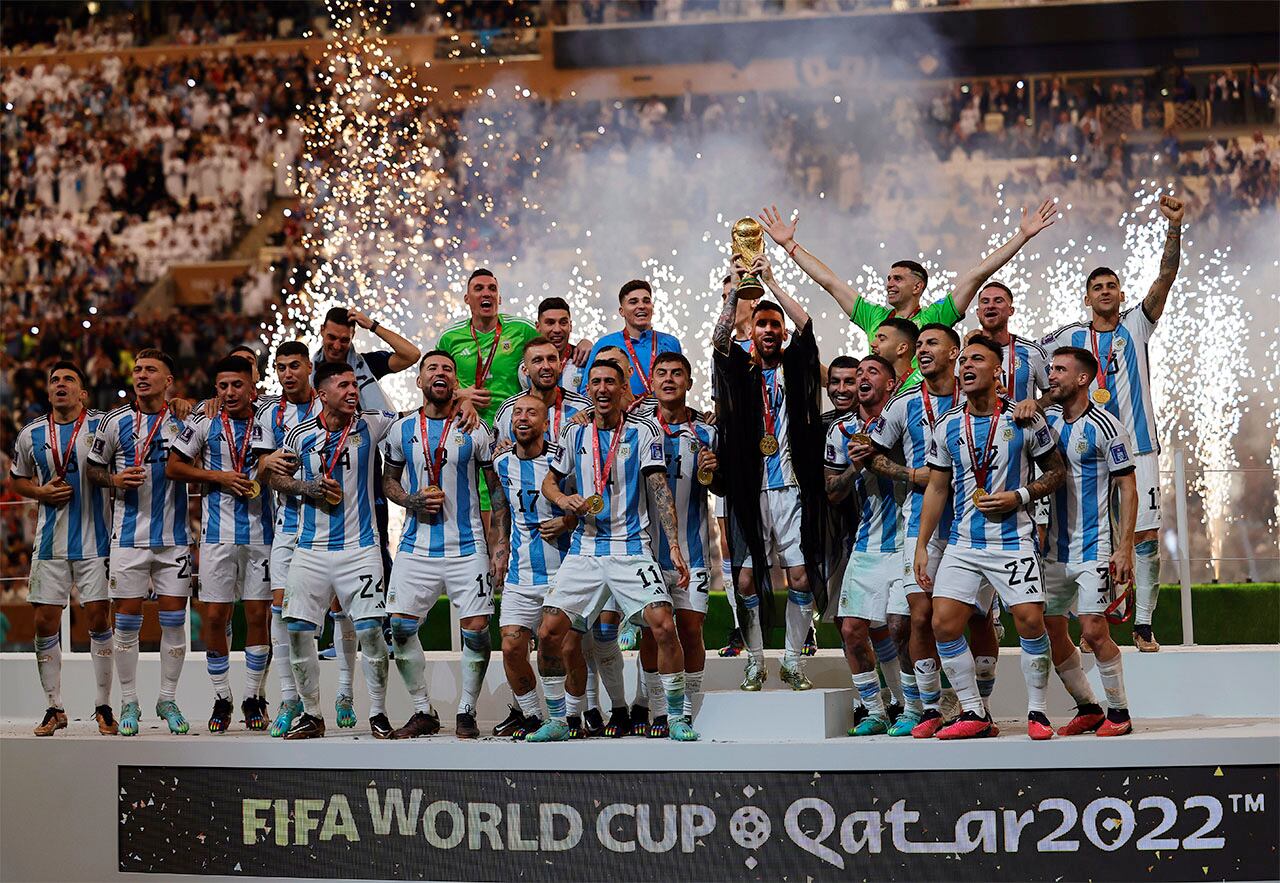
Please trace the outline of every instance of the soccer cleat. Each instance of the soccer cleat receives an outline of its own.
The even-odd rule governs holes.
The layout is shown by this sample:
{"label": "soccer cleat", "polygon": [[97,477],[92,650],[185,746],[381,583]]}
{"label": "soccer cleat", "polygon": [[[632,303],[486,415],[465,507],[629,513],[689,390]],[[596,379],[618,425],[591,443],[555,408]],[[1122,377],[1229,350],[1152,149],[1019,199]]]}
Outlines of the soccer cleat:
{"label": "soccer cleat", "polygon": [[542,719],[536,716],[524,717],[520,727],[511,734],[511,738],[516,741],[523,741],[531,733],[535,732],[541,727],[543,723]]}
{"label": "soccer cleat", "polygon": [[869,736],[887,734],[890,721],[885,717],[869,714],[848,730],[848,736]]}
{"label": "soccer cleat", "polygon": [[939,729],[943,726],[944,720],[940,712],[935,709],[926,709],[920,720],[911,730],[911,734],[914,738],[925,739],[934,737]]}
{"label": "soccer cleat", "polygon": [[669,721],[667,715],[656,715],[650,725],[646,734],[648,738],[666,738],[669,734]]}
{"label": "soccer cleat", "polygon": [[371,735],[376,739],[388,739],[393,737],[393,729],[388,718],[384,712],[370,717],[369,722]]}
{"label": "soccer cleat", "polygon": [[748,656],[743,682],[739,685],[741,690],[749,692],[760,692],[767,679],[767,669],[764,664],[753,656]]}
{"label": "soccer cleat", "polygon": [[813,685],[807,677],[799,663],[792,668],[784,663],[780,669],[780,679],[786,684],[790,686],[793,691],[805,691],[811,689]]}
{"label": "soccer cleat", "polygon": [[1156,641],[1150,625],[1135,625],[1133,631],[1133,637],[1134,645],[1138,648],[1140,652],[1157,652],[1161,649],[1161,645]]}
{"label": "soccer cleat", "polygon": [[317,652],[318,658],[323,660],[336,659],[336,647],[332,645]]}
{"label": "soccer cleat", "polygon": [[629,735],[634,736],[643,736],[647,735],[649,723],[649,710],[646,706],[632,705],[629,717],[630,721],[630,728]]}
{"label": "soccer cleat", "polygon": [[684,742],[698,741],[699,735],[693,728],[690,721],[684,716],[670,718],[666,736],[673,741]]}
{"label": "soccer cleat", "polygon": [[633,623],[627,623],[621,630],[617,639],[619,648],[624,651],[636,650],[639,640],[639,630]]}
{"label": "soccer cleat", "polygon": [[569,715],[566,720],[570,730],[572,740],[586,739],[586,734],[582,726],[581,715]]}
{"label": "soccer cleat", "polygon": [[611,738],[619,738],[629,734],[631,727],[631,722],[629,710],[626,706],[615,707],[611,712],[610,718],[604,729],[604,736]]}
{"label": "soccer cleat", "polygon": [[494,727],[492,734],[496,737],[507,737],[511,736],[524,725],[525,717],[518,705],[509,705],[509,715],[501,722]]}
{"label": "soccer cleat", "polygon": [[744,643],[740,629],[734,628],[729,635],[727,645],[718,650],[719,657],[737,657],[744,651]]}
{"label": "soccer cleat", "polygon": [[283,738],[287,740],[296,740],[318,738],[323,737],[325,733],[325,724],[323,718],[304,713],[297,717]]}
{"label": "soccer cleat", "polygon": [[[357,722],[357,719],[353,704],[353,697],[345,694],[337,694],[335,701],[335,708],[337,723],[340,728],[354,728]],[[391,729],[388,724],[388,731]]]}
{"label": "soccer cleat", "polygon": [[903,707],[895,701],[890,703],[886,707],[886,717],[891,722],[896,721],[904,712]]}
{"label": "soccer cleat", "polygon": [[1105,722],[1101,724],[1095,734],[1100,737],[1124,736],[1132,732],[1132,723],[1127,709],[1119,708],[1110,708],[1107,713]]}
{"label": "soccer cleat", "polygon": [[527,735],[523,741],[537,743],[567,741],[571,738],[568,724],[562,720],[550,719],[541,725],[538,730]]}
{"label": "soccer cleat", "polygon": [[587,737],[599,737],[604,735],[605,726],[602,714],[599,708],[588,708],[583,716],[583,726],[584,732]]}
{"label": "soccer cleat", "polygon": [[64,710],[56,707],[49,707],[46,711],[41,724],[34,729],[34,735],[39,736],[51,736],[57,729],[67,728],[68,720]]}
{"label": "soccer cleat", "polygon": [[156,715],[166,720],[171,734],[178,735],[188,734],[190,728],[188,723],[174,700],[162,700],[157,702]]}
{"label": "soccer cleat", "polygon": [[964,711],[959,717],[950,723],[937,729],[936,738],[943,740],[953,740],[983,737],[988,735],[992,725],[988,716],[984,715],[980,716],[971,711]]}
{"label": "soccer cleat", "polygon": [[118,731],[118,727],[115,721],[111,707],[108,705],[103,705],[95,707],[94,717],[97,723],[100,735],[116,735]]}
{"label": "soccer cleat", "polygon": [[242,703],[243,722],[249,731],[262,731],[266,729],[268,716],[267,702],[264,696],[246,698]]}
{"label": "soccer cleat", "polygon": [[1051,723],[1043,712],[1033,711],[1028,714],[1028,734],[1031,739],[1037,741],[1042,741],[1051,739],[1054,735],[1054,731]]}
{"label": "soccer cleat", "polygon": [[406,723],[405,725],[393,731],[390,735],[390,739],[410,739],[435,735],[440,731],[441,726],[438,716],[434,713],[416,711]]}
{"label": "soccer cleat", "polygon": [[808,632],[801,651],[801,655],[808,657],[816,655],[817,649],[815,628],[811,627]]}
{"label": "soccer cleat", "polygon": [[269,736],[278,738],[284,736],[290,729],[294,721],[303,711],[303,705],[300,699],[296,698],[291,700],[283,700],[278,709],[277,714],[269,729]]}
{"label": "soccer cleat", "polygon": [[456,715],[455,730],[455,736],[460,739],[477,739],[480,734],[474,713],[469,712],[461,712]]}
{"label": "soccer cleat", "polygon": [[216,734],[225,732],[229,727],[232,718],[233,710],[232,700],[228,697],[224,698],[219,696],[215,700],[208,724],[209,732]]}
{"label": "soccer cleat", "polygon": [[140,708],[138,702],[130,702],[123,705],[121,709],[121,718],[118,730],[119,734],[123,736],[132,736],[137,734],[139,730]]}
{"label": "soccer cleat", "polygon": [[1107,718],[1100,706],[1095,704],[1078,706],[1075,716],[1071,721],[1057,730],[1057,734],[1063,736],[1072,736],[1095,732]]}
{"label": "soccer cleat", "polygon": [[904,711],[892,724],[889,728],[888,733],[891,737],[900,737],[912,735],[914,727],[920,723],[921,719],[920,715],[912,711]]}

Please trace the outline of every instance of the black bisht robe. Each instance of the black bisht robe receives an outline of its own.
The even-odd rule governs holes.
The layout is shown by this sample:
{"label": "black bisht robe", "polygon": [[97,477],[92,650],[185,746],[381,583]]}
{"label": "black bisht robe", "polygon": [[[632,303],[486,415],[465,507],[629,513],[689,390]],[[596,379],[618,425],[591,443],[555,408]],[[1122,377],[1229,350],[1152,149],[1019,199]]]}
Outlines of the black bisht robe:
{"label": "black bisht robe", "polygon": [[[761,616],[764,627],[769,628],[773,610],[770,581],[763,577],[771,570],[763,539],[760,509],[765,460],[758,446],[764,432],[764,409],[761,391],[761,365],[739,346],[731,345],[727,355],[714,351],[718,449],[717,455],[725,481],[726,520],[735,521],[747,540],[758,591],[762,593]],[[820,411],[821,380],[819,354],[811,320],[792,337],[781,358],[791,460],[802,500],[801,546],[817,611],[825,611],[828,600],[825,575],[827,503],[824,473],[825,432]],[[746,562],[733,561],[735,573]]]}

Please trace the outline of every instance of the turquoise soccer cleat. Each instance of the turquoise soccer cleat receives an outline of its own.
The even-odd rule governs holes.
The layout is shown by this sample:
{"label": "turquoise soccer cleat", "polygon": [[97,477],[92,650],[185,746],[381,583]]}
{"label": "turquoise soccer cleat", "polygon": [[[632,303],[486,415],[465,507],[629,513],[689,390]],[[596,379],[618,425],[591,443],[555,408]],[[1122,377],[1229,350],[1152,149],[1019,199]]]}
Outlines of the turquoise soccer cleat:
{"label": "turquoise soccer cleat", "polygon": [[162,700],[157,703],[156,714],[167,722],[171,734],[182,735],[189,733],[189,724],[174,700]]}
{"label": "turquoise soccer cleat", "polygon": [[137,702],[130,702],[123,705],[121,709],[119,725],[118,731],[120,735],[127,736],[131,736],[136,735],[139,731],[140,707]]}
{"label": "turquoise soccer cleat", "polygon": [[294,721],[303,712],[303,705],[300,699],[281,701],[276,717],[269,728],[269,736],[278,738],[283,737],[291,727]]}
{"label": "turquoise soccer cleat", "polygon": [[568,741],[571,737],[571,731],[566,721],[551,719],[542,724],[538,730],[527,735],[523,741],[534,743]]}

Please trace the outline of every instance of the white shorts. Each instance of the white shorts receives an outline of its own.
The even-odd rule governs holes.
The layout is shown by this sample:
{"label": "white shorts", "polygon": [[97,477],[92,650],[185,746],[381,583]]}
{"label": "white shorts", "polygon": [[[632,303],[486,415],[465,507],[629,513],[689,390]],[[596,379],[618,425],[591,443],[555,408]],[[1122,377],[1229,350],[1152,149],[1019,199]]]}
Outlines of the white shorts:
{"label": "white shorts", "polygon": [[723,497],[712,494],[712,498],[714,501],[714,513],[715,517],[720,518],[726,517],[725,501]]}
{"label": "white shorts", "polygon": [[491,616],[495,609],[487,555],[477,555],[434,558],[402,551],[394,559],[387,594],[387,613],[426,618],[443,592],[457,610],[460,619],[476,616]]}
{"label": "white shorts", "polygon": [[[917,541],[916,537],[907,537],[901,555],[902,576],[900,581],[891,586],[889,602],[887,612],[896,615],[909,616],[910,612],[907,595],[925,592],[917,583],[914,570],[914,558]],[[927,570],[930,576],[935,576],[947,546],[945,541],[935,534],[928,546],[929,557]]]}
{"label": "white shorts", "polygon": [[111,549],[109,571],[109,596],[113,599],[147,598],[153,590],[156,595],[190,597],[192,565],[190,550],[188,546],[163,546],[146,548],[134,548],[116,547]]}
{"label": "white shorts", "polygon": [[297,535],[276,535],[270,551],[269,574],[272,590],[282,590],[287,583],[289,567],[296,549]]}
{"label": "white shorts", "polygon": [[1073,564],[1044,561],[1044,585],[1046,597],[1045,616],[1064,616],[1073,610],[1078,614],[1089,614],[1104,615],[1113,598],[1108,559],[1097,562]]}
{"label": "white shorts", "polygon": [[580,621],[589,627],[612,596],[626,620],[639,622],[644,608],[655,603],[673,603],[657,564],[650,556],[590,556],[579,554],[568,554],[553,577],[544,602],[546,607],[563,610],[572,621]]}
{"label": "white shorts", "polygon": [[1010,551],[994,549],[975,549],[959,546],[948,546],[935,575],[933,596],[952,599],[973,606],[978,613],[989,613],[996,594],[1008,609],[1024,603],[1043,603],[1045,598],[1040,557],[1035,551]]}
{"label": "white shorts", "polygon": [[852,551],[844,573],[839,595],[838,616],[862,619],[874,625],[884,625],[889,608],[889,599],[894,593],[894,585],[899,583],[898,594],[905,596],[899,588],[902,581],[900,552],[886,553]]}
{"label": "white shorts", "polygon": [[32,561],[28,582],[28,601],[32,604],[41,604],[65,607],[70,601],[72,584],[76,586],[81,605],[92,602],[108,600],[108,558],[90,558],[82,560],[52,559]]}
{"label": "white shorts", "polygon": [[339,551],[296,549],[291,562],[283,599],[282,618],[302,620],[322,628],[332,598],[336,595],[343,610],[353,622],[369,618],[381,619],[385,612],[385,588],[380,550],[376,547]]}
{"label": "white shorts", "polygon": [[272,601],[271,582],[268,569],[270,549],[266,544],[244,545],[225,543],[200,545],[198,600],[214,603],[233,603],[237,601]]}
{"label": "white shorts", "polygon": [[677,587],[679,572],[672,570],[664,570],[662,574],[668,592],[671,597],[674,609],[679,610],[689,610],[705,615],[708,609],[709,593],[711,582],[711,571],[706,568],[690,568],[690,583],[684,588]]}
{"label": "white shorts", "polygon": [[536,635],[541,623],[547,586],[522,586],[506,583],[503,589],[499,611],[499,629],[514,625],[527,629]]}
{"label": "white shorts", "polygon": [[[1159,455],[1155,452],[1135,455],[1135,475],[1138,498],[1138,508],[1135,528],[1136,532],[1159,529],[1161,525],[1161,492],[1159,462]],[[1114,506],[1113,511],[1119,512],[1118,506]]]}
{"label": "white shorts", "polygon": [[[801,545],[801,516],[802,508],[799,489],[794,487],[764,490],[761,494],[761,532],[763,537],[766,557],[771,560],[776,558],[783,567],[801,566],[806,563]],[[731,526],[731,547],[733,560],[743,562],[743,566],[750,565],[750,552],[747,542],[735,520]]]}
{"label": "white shorts", "polygon": [[1037,499],[1032,502],[1032,516],[1034,524],[1038,527],[1047,527],[1050,519],[1050,502],[1051,496],[1045,496]]}

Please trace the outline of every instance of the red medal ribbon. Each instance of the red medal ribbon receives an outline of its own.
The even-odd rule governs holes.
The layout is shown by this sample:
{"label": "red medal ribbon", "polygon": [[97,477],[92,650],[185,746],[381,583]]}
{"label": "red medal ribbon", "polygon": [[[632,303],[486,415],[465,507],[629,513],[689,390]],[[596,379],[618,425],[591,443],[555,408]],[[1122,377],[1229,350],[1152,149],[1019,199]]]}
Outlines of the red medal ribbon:
{"label": "red medal ribbon", "polygon": [[243,443],[237,452],[234,434],[234,428],[230,419],[224,409],[220,414],[223,428],[223,437],[226,442],[230,452],[232,461],[232,470],[238,473],[242,472],[247,455],[252,433],[250,425],[246,425]]}
{"label": "red medal ribbon", "polygon": [[[277,428],[282,428],[285,413],[289,403],[286,397],[282,395],[276,411],[275,423]],[[312,396],[307,405],[305,413],[299,418],[298,422],[300,423],[310,418],[311,410],[317,398],[316,394],[313,392]]]}
{"label": "red medal ribbon", "polygon": [[47,418],[50,438],[51,455],[53,462],[55,475],[59,479],[63,479],[69,467],[78,435],[86,419],[87,410],[82,409],[80,415],[76,421],[69,441],[64,452],[60,457],[56,423],[51,411]]}
{"label": "red medal ribbon", "polygon": [[502,323],[498,317],[492,344],[488,354],[482,364],[480,360],[480,345],[475,331],[473,322],[469,322],[468,328],[476,345],[477,362],[475,380],[475,387],[482,388],[487,378],[498,347],[502,331]]}
{"label": "red medal ribbon", "polygon": [[776,391],[778,374],[781,368],[774,369],[773,381],[768,388],[765,383],[763,366],[760,374],[762,395],[765,408],[764,414],[766,435],[775,435],[776,418],[772,399]]}
{"label": "red medal ribbon", "polygon": [[564,414],[563,389],[557,386],[556,391],[556,401],[552,409],[552,437],[553,441],[558,438],[561,425],[563,421]]}
{"label": "red medal ribbon", "polygon": [[140,450],[138,446],[139,430],[143,421],[143,415],[140,408],[135,407],[134,449],[134,467],[141,466],[146,454],[150,449],[156,434],[162,425],[168,413],[168,406],[166,402],[158,413],[157,419],[147,435],[145,443]]}
{"label": "red medal ribbon", "polygon": [[351,430],[358,419],[358,415],[353,415],[351,419],[343,429],[336,446],[331,460],[323,453],[328,446],[333,433],[325,426],[321,415],[317,415],[317,422],[326,432],[326,438],[321,447],[322,460],[325,464],[324,478],[330,478],[338,462],[346,441]]}
{"label": "red medal ribbon", "polygon": [[629,334],[624,330],[622,334],[626,349],[640,379],[646,394],[651,391],[650,380],[656,358],[657,350],[656,334],[651,330],[649,332],[651,336],[651,351],[649,369],[648,373],[645,372],[632,346]]}
{"label": "red medal ribbon", "polygon": [[1017,339],[1015,335],[1010,334],[1010,340],[1008,345],[1009,355],[1009,363],[1006,375],[1006,379],[1005,388],[1010,398],[1016,398],[1016,347]]}
{"label": "red medal ribbon", "polygon": [[600,459],[599,426],[593,421],[592,425],[593,437],[593,451],[595,471],[594,479],[596,494],[603,497],[608,483],[609,477],[625,427],[625,418],[620,415],[614,437],[611,442],[606,459],[602,466]]}
{"label": "red medal ribbon", "polygon": [[420,409],[420,426],[422,450],[430,484],[439,487],[441,483],[441,475],[443,467],[444,450],[448,435],[454,419],[452,414],[445,420],[439,441],[432,454],[428,455],[428,419],[425,413],[425,409]]}
{"label": "red medal ribbon", "polygon": [[926,383],[922,380],[920,387],[923,405],[931,431],[935,424],[935,417],[931,403],[931,399]]}
{"label": "red medal ribbon", "polygon": [[1114,331],[1112,338],[1111,345],[1108,350],[1105,362],[1099,355],[1098,344],[1098,334],[1090,323],[1090,336],[1092,352],[1098,365],[1098,372],[1096,380],[1098,389],[1107,390],[1106,375],[1114,355]]}
{"label": "red medal ribbon", "polygon": [[970,455],[977,487],[985,491],[990,467],[988,461],[993,447],[993,443],[1002,409],[1003,400],[996,396],[989,431],[980,460],[978,458],[973,433],[969,405],[966,401],[964,408],[964,421],[967,447]]}

